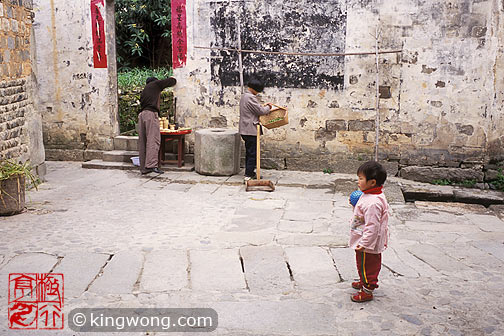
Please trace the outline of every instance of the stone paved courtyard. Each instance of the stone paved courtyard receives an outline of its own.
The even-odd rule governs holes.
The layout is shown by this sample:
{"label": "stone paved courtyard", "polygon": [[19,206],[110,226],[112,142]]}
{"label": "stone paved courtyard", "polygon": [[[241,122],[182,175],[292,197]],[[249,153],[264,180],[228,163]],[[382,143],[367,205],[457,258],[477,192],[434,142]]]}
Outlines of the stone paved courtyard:
{"label": "stone paved courtyard", "polygon": [[[356,276],[353,251],[346,247],[351,209],[348,203],[348,191],[356,187],[356,177],[349,175],[278,171],[264,171],[264,177],[278,183],[275,193],[246,192],[241,177],[207,177],[193,173],[167,173],[160,177],[142,177],[138,172],[128,171],[81,169],[80,163],[48,162],[47,182],[28,194],[28,210],[20,215],[0,218],[0,301],[0,335],[91,335],[74,332],[67,328],[61,331],[9,331],[7,319],[8,273],[20,272],[43,273],[51,271],[65,275],[65,314],[76,308],[125,307],[207,307],[215,309],[219,315],[219,327],[212,334],[229,335],[504,335],[504,285],[502,281],[504,256],[504,224],[493,211],[480,205],[420,202],[404,204],[397,186],[400,180],[391,178],[386,187],[393,213],[390,223],[390,248],[384,252],[380,286],[373,302],[358,304],[350,302],[350,283]],[[162,333],[117,333],[117,335],[158,335]]]}

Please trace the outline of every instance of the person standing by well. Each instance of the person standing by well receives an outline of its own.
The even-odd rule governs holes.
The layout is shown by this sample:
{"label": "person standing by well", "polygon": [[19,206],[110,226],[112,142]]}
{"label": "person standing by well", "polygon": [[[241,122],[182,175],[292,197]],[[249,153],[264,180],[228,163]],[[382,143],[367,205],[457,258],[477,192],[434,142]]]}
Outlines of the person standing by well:
{"label": "person standing by well", "polygon": [[259,116],[268,114],[271,110],[271,104],[269,103],[264,106],[261,105],[257,97],[257,94],[263,91],[264,87],[263,83],[257,79],[251,79],[247,84],[247,90],[243,94],[240,101],[239,133],[244,141],[246,150],[245,163],[245,174],[244,181],[255,179],[256,158],[257,128],[256,124],[259,124]]}

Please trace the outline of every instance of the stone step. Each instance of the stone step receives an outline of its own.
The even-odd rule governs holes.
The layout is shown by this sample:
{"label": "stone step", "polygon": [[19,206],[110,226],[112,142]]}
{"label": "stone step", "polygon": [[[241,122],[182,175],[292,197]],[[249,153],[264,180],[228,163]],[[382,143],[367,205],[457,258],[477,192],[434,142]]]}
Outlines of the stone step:
{"label": "stone step", "polygon": [[138,136],[116,136],[113,141],[115,150],[130,151],[137,151],[138,149],[137,143],[138,141]]}
{"label": "stone step", "polygon": [[[130,162],[114,162],[98,160],[92,160],[82,163],[82,168],[89,169],[107,169],[128,170],[138,170],[140,167],[135,166]],[[194,170],[194,165],[188,163],[183,166],[179,168],[175,165],[164,165],[160,168],[164,171],[172,171],[189,172]]]}
{"label": "stone step", "polygon": [[112,151],[108,151],[103,153],[103,161],[112,162],[126,162],[131,163],[131,158],[139,155],[138,151],[115,150],[114,150]]}
{"label": "stone step", "polygon": [[406,183],[402,182],[401,187],[404,198],[407,202],[419,201],[452,202],[474,204],[481,204],[487,207],[491,205],[500,204],[504,204],[504,193],[499,191],[485,190],[448,186],[442,186],[410,182]]}
{"label": "stone step", "polygon": [[[102,160],[108,162],[121,162],[132,163],[131,158],[139,155],[138,151],[133,151],[116,150],[112,151],[103,152]],[[185,162],[189,164],[194,164],[194,154],[185,154]],[[165,160],[177,160],[177,153],[166,153]]]}

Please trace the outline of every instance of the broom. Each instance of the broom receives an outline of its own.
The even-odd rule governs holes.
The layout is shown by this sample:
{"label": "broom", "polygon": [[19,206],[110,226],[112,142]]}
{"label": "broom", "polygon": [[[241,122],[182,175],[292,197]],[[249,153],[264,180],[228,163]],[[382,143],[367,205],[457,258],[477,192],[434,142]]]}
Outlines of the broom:
{"label": "broom", "polygon": [[246,191],[266,191],[271,192],[275,190],[273,183],[269,180],[261,180],[260,177],[260,129],[261,125],[257,124],[257,170],[256,168],[257,173],[257,180],[250,180],[246,181]]}

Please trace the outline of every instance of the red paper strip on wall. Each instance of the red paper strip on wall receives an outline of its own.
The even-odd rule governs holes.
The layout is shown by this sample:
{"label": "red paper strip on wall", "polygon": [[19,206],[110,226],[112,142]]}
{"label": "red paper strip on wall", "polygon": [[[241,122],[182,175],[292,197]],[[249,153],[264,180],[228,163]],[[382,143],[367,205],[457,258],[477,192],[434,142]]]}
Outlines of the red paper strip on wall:
{"label": "red paper strip on wall", "polygon": [[94,68],[107,68],[106,42],[105,35],[105,7],[104,0],[91,0],[91,19],[92,25],[93,47],[93,54]]}
{"label": "red paper strip on wall", "polygon": [[187,57],[187,38],[186,15],[186,0],[171,0],[172,18],[171,16],[172,28],[172,48],[173,68],[180,68],[186,65]]}

